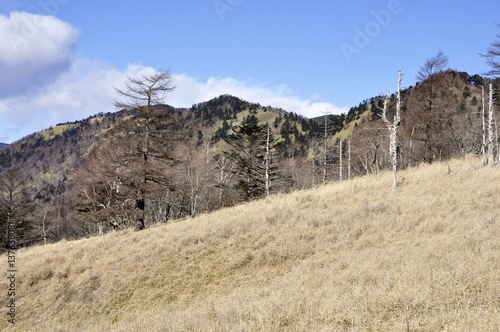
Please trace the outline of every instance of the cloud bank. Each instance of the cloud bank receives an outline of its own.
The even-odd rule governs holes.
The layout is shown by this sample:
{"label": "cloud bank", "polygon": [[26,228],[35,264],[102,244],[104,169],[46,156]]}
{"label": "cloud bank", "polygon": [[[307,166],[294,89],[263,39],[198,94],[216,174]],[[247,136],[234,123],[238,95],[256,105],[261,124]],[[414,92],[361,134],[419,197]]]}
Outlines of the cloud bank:
{"label": "cloud bank", "polygon": [[45,16],[22,12],[12,12],[9,17],[0,15],[0,98],[25,94],[42,87],[54,81],[63,73],[67,71],[74,59],[74,52],[78,33],[72,26],[52,16]]}
{"label": "cloud bank", "polygon": [[[79,120],[98,113],[114,111],[113,100],[117,97],[114,87],[122,88],[128,77],[154,72],[155,68],[132,64],[121,70],[95,60],[90,60],[77,56],[75,51],[78,32],[69,24],[51,16],[44,16],[21,12],[14,12],[8,17],[0,15],[0,86],[0,141],[9,143],[31,133],[47,128],[58,123]],[[284,85],[274,87],[242,81],[229,77],[221,78],[211,77],[203,81],[184,73],[178,74],[172,73],[176,89],[165,98],[165,103],[177,107],[189,107],[193,104],[206,101],[224,94],[230,94],[245,100],[267,106],[277,107],[309,117],[317,116],[326,110],[336,114],[345,113],[347,109],[338,107],[332,103],[316,101],[316,98],[305,99],[295,95]]]}
{"label": "cloud bank", "polygon": [[200,82],[186,74],[173,75],[176,89],[168,98],[174,106],[186,107],[190,106],[194,103],[205,101],[224,94],[230,94],[250,102],[258,103],[264,106],[270,106],[282,108],[287,111],[297,113],[307,117],[313,117],[321,115],[325,110],[335,114],[345,113],[349,109],[339,107],[332,103],[315,101],[315,98],[304,99],[291,93],[286,85],[282,85],[274,87],[270,87],[265,84],[258,85],[247,82],[242,82],[230,77],[222,78],[211,77],[204,82]]}

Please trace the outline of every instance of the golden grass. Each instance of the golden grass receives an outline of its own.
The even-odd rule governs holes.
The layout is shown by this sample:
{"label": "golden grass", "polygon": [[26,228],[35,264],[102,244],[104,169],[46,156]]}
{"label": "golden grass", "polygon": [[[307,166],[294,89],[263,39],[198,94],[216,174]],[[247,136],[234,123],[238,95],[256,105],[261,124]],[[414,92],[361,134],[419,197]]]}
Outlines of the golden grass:
{"label": "golden grass", "polygon": [[343,128],[333,136],[334,142],[338,139],[342,139],[343,140],[348,139],[351,137],[356,126],[357,125],[364,122],[371,114],[371,105],[368,105],[368,108],[363,113],[359,114],[359,118],[354,120],[350,122]]}
{"label": "golden grass", "polygon": [[40,134],[44,140],[48,140],[52,139],[56,136],[61,135],[66,131],[70,129],[76,125],[70,124],[63,124],[41,131]]}
{"label": "golden grass", "polygon": [[[310,190],[280,195],[179,222],[150,228],[140,232],[116,232],[101,237],[18,250],[18,313],[16,326],[7,325],[5,305],[0,310],[0,329],[18,331],[500,331],[500,187],[500,169],[491,167],[472,169],[481,162],[475,158],[425,166],[400,172],[400,185],[396,193],[391,191],[391,174],[367,176]],[[7,279],[1,278],[0,289],[7,289]],[[6,291],[1,291],[0,300],[6,304]],[[448,175],[448,164],[453,172]]]}

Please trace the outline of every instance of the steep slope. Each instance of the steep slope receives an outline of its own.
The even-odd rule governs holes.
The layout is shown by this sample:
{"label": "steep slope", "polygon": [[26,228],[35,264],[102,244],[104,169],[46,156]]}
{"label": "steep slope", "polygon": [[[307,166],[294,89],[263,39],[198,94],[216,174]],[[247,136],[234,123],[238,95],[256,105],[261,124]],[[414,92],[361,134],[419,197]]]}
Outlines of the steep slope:
{"label": "steep slope", "polygon": [[[104,236],[19,250],[16,255],[18,270],[16,301],[18,309],[15,326],[7,323],[5,305],[1,309],[0,329],[16,331],[104,331],[209,331],[330,331],[334,330],[415,331],[498,331],[500,327],[500,221],[498,217],[500,172],[496,167],[475,168],[481,161],[475,158],[430,165],[424,164],[400,173],[400,185],[397,192],[390,191],[391,175],[387,173],[362,177],[310,190],[277,196],[166,225],[152,227],[141,232],[123,231],[110,233]],[[8,279],[1,278],[0,289],[8,289]],[[7,303],[7,292],[0,292],[0,302]]]}

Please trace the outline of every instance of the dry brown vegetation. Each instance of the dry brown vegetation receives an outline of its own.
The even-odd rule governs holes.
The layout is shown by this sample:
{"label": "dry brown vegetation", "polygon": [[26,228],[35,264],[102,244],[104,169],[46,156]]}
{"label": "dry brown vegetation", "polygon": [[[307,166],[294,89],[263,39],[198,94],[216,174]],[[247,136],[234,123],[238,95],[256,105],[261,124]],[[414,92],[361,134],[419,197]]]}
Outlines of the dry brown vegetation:
{"label": "dry brown vegetation", "polygon": [[[372,175],[332,184],[317,189],[276,196],[175,223],[153,227],[140,232],[115,232],[100,237],[18,250],[18,313],[15,327],[7,323],[5,305],[0,310],[0,330],[20,331],[500,331],[500,169],[491,167],[475,168],[481,160],[467,159],[422,166],[401,172],[398,192],[391,192],[391,173]],[[1,278],[0,289],[7,289],[7,278]],[[6,291],[1,291],[0,301],[7,303]]]}

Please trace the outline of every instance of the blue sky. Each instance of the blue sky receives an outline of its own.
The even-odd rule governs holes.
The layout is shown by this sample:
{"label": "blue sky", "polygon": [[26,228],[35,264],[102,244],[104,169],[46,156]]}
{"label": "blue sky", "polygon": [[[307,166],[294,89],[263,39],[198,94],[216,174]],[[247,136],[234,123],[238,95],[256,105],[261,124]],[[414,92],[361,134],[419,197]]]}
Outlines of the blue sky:
{"label": "blue sky", "polygon": [[271,1],[267,0],[98,1],[89,0],[0,0],[0,142],[11,142],[31,133],[61,122],[78,120],[100,112],[114,111],[112,101],[116,97],[113,88],[122,86],[127,77],[162,69],[170,69],[177,89],[166,97],[165,103],[184,108],[226,93],[254,102],[283,108],[309,117],[316,116],[326,110],[335,113],[345,112],[365,99],[396,88],[398,68],[402,67],[404,73],[403,86],[413,85],[418,68],[441,49],[449,58],[449,67],[472,74],[485,72],[488,68],[478,53],[484,53],[500,32],[500,2],[496,0],[463,1],[397,0],[354,1],[314,0]]}

